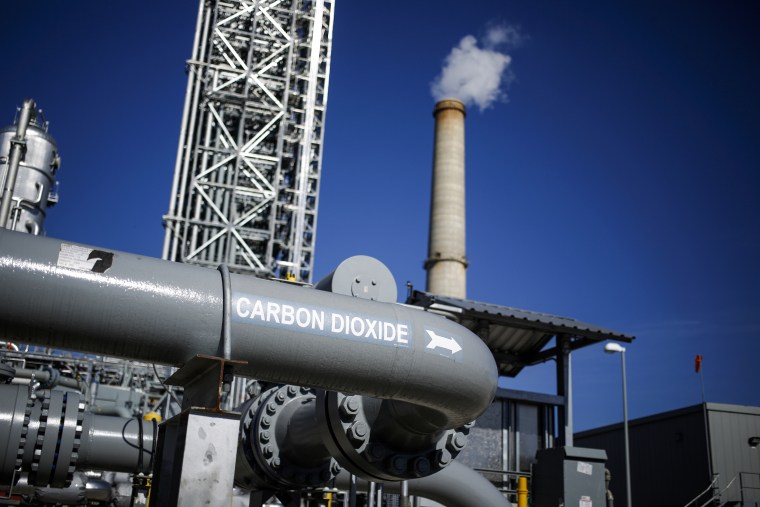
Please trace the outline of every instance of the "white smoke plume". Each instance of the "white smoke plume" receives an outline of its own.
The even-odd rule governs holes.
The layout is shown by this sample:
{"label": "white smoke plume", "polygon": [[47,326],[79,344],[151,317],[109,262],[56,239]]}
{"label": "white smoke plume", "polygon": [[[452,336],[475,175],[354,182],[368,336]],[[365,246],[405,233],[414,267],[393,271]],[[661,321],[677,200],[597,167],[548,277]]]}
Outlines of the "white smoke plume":
{"label": "white smoke plume", "polygon": [[441,73],[431,84],[431,91],[435,99],[454,98],[461,100],[466,105],[476,104],[482,112],[498,100],[506,101],[507,97],[506,92],[501,88],[512,80],[513,76],[509,68],[511,57],[505,51],[519,47],[523,42],[524,38],[517,27],[504,25],[489,27],[479,46],[476,36],[470,35],[465,36],[446,58]]}

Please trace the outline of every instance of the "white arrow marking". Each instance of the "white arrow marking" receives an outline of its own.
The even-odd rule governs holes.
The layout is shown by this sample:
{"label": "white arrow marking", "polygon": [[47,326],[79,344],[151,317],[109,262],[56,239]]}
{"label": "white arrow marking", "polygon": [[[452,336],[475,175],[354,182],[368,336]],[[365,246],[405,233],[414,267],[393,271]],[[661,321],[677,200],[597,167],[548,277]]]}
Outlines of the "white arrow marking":
{"label": "white arrow marking", "polygon": [[438,335],[434,332],[430,330],[426,330],[427,334],[430,336],[431,340],[426,347],[428,349],[434,349],[438,347],[443,348],[449,350],[453,354],[462,350],[462,349],[458,342],[453,338],[449,338]]}

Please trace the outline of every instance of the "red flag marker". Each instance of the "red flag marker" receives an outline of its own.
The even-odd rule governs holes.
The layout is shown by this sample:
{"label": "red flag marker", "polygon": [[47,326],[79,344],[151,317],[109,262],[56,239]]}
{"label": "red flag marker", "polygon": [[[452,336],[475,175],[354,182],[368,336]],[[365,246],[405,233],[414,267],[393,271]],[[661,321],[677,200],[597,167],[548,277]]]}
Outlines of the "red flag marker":
{"label": "red flag marker", "polygon": [[703,359],[701,355],[697,354],[695,358],[695,372],[698,373],[701,371],[701,367]]}

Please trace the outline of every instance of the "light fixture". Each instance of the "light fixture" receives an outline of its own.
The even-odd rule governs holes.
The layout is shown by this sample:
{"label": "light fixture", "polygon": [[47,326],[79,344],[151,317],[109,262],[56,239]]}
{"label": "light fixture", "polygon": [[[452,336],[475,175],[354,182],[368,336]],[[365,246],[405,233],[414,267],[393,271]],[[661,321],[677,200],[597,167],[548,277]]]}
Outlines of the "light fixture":
{"label": "light fixture", "polygon": [[608,342],[605,346],[604,351],[609,354],[626,352],[625,351],[626,349],[617,343],[613,342]]}

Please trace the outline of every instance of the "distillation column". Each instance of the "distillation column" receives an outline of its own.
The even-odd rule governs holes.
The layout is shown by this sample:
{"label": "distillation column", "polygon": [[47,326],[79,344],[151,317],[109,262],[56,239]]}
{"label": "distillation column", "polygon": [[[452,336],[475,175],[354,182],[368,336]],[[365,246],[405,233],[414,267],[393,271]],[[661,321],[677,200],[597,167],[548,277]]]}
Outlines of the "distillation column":
{"label": "distillation column", "polygon": [[44,234],[43,223],[47,212],[47,208],[57,203],[58,197],[54,191],[55,176],[60,164],[56,143],[47,131],[47,123],[40,119],[41,113],[32,99],[27,99],[22,106],[15,125],[0,129],[0,206],[0,228],[7,228],[36,235]]}
{"label": "distillation column", "polygon": [[438,102],[434,107],[435,129],[433,171],[428,256],[425,262],[427,273],[427,292],[459,298],[466,298],[466,269],[468,264],[465,253],[465,206],[464,121],[466,113],[464,103],[454,99],[446,99]]}

